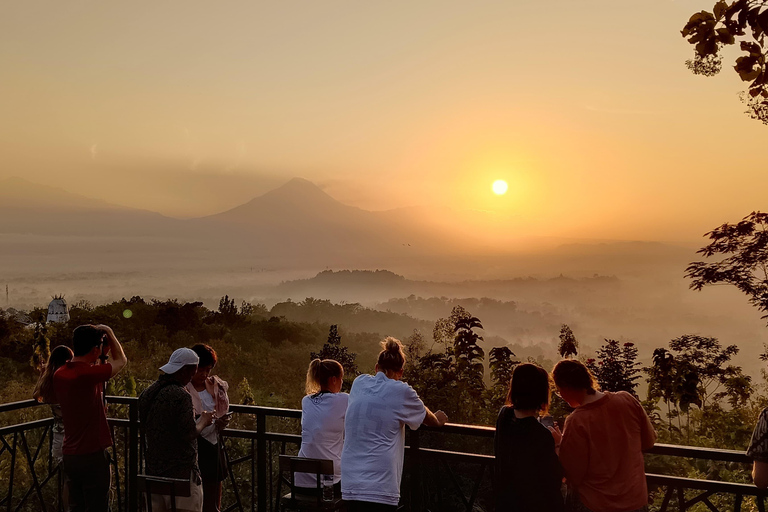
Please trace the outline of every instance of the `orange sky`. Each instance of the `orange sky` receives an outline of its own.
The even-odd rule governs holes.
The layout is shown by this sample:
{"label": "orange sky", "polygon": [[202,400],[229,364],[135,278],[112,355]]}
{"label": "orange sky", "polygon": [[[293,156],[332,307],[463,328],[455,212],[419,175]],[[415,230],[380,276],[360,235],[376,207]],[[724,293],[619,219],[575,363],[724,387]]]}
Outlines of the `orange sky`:
{"label": "orange sky", "polygon": [[[765,142],[768,128],[746,117],[736,95],[743,87],[727,59],[721,76],[709,79],[694,77],[683,64],[693,51],[678,33],[692,12],[711,7],[715,0],[558,0],[322,2],[172,1],[153,3],[43,0],[0,4],[0,177],[19,175],[118,203],[178,216],[206,215],[234,206],[297,175],[317,182],[338,200],[370,210],[425,204],[496,212],[488,232],[631,239],[694,240],[710,228],[766,206]],[[511,191],[499,199],[489,189],[494,179],[507,179]]]}

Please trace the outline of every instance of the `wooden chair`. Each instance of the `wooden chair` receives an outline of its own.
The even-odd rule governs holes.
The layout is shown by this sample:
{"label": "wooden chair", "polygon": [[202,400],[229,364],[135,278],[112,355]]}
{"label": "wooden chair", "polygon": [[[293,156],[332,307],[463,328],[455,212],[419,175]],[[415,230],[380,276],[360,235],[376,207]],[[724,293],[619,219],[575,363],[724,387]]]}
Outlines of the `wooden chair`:
{"label": "wooden chair", "polygon": [[176,497],[189,497],[191,494],[190,481],[187,479],[178,479],[138,474],[137,479],[138,491],[146,493],[147,500],[147,508],[148,512],[153,512],[152,507],[152,495],[169,495],[171,499],[171,508],[172,512],[176,512]]}
{"label": "wooden chair", "polygon": [[[334,475],[333,460],[314,459],[297,457],[286,455],[279,455],[279,466],[280,478],[278,484],[278,496],[281,496],[281,489],[283,482],[289,487],[290,492],[281,497],[279,511],[290,510],[321,512],[343,510],[347,510],[342,498],[336,496],[330,501],[324,501],[322,497],[322,475]],[[296,472],[316,474],[316,494],[297,494],[294,480]],[[286,478],[286,474],[291,475]]]}

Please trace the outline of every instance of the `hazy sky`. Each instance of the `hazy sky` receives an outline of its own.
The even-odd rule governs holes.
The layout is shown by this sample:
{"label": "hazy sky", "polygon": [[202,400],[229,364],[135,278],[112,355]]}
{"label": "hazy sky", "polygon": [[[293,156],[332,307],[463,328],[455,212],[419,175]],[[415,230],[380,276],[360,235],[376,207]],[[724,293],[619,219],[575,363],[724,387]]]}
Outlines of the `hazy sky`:
{"label": "hazy sky", "polygon": [[[0,177],[19,175],[118,203],[185,217],[212,213],[237,205],[297,175],[315,181],[340,201],[372,210],[425,204],[496,212],[530,234],[652,239],[694,239],[712,227],[766,207],[766,126],[746,117],[736,95],[743,87],[727,59],[721,76],[708,79],[693,76],[683,64],[694,52],[679,32],[693,11],[711,7],[715,0],[301,1],[200,1],[124,2],[38,0],[0,3]],[[510,193],[494,198],[489,187],[494,179],[508,180]],[[491,229],[506,229],[501,220]]]}

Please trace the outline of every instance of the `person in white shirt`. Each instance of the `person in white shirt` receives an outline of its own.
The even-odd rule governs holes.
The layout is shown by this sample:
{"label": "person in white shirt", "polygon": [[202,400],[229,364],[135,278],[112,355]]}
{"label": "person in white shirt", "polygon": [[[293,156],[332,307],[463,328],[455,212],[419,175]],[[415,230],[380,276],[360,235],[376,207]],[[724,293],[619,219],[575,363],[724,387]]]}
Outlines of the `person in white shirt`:
{"label": "person in white shirt", "polygon": [[350,392],[345,424],[345,437],[342,458],[341,486],[343,499],[348,502],[348,512],[363,512],[396,511],[399,500],[404,454],[405,424],[415,431],[422,423],[429,426],[443,426],[447,420],[446,414],[440,410],[433,414],[422,402],[413,388],[401,381],[405,363],[405,357],[401,341],[388,336],[381,344],[382,348],[375,367],[376,375],[361,375],[355,379]]}
{"label": "person in white shirt", "polygon": [[[334,493],[340,496],[341,466],[341,458],[344,439],[344,424],[349,395],[340,392],[343,381],[343,367],[338,361],[330,359],[314,359],[309,365],[306,381],[306,395],[302,401],[302,441],[298,457],[332,460],[334,465]],[[315,493],[317,488],[316,476],[304,473],[295,473],[295,484],[298,492]]]}
{"label": "person in white shirt", "polygon": [[202,512],[219,512],[221,508],[222,482],[227,476],[226,460],[222,447],[221,433],[228,425],[230,416],[227,414],[229,409],[228,384],[217,376],[210,375],[218,360],[217,354],[211,346],[204,344],[196,344],[191,349],[199,358],[198,369],[186,387],[192,398],[195,417],[200,415],[205,411],[212,411],[215,422],[203,429],[197,441],[198,457],[198,463],[202,480],[203,502]]}

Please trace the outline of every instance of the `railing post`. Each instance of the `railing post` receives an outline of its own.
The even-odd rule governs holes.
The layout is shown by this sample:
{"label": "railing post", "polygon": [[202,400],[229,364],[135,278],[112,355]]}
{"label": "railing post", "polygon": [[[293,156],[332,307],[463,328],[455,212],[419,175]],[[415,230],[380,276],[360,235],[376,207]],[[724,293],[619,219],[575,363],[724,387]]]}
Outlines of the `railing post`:
{"label": "railing post", "polygon": [[139,508],[139,495],[137,481],[137,476],[139,472],[139,435],[138,400],[134,399],[129,402],[129,416],[128,435],[129,441],[128,466],[129,464],[127,481],[128,495],[128,508],[129,512],[138,512]]}
{"label": "railing post", "polygon": [[257,413],[257,466],[258,470],[257,481],[257,488],[258,512],[267,512],[267,473],[266,426],[266,415],[262,410]]}
{"label": "railing post", "polygon": [[411,469],[410,474],[410,512],[421,512],[422,508],[421,499],[421,470],[419,430],[411,430],[409,444],[410,465]]}

